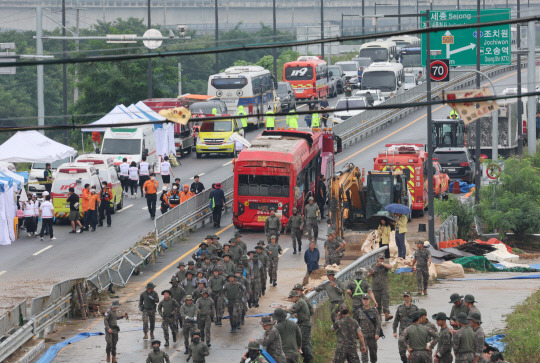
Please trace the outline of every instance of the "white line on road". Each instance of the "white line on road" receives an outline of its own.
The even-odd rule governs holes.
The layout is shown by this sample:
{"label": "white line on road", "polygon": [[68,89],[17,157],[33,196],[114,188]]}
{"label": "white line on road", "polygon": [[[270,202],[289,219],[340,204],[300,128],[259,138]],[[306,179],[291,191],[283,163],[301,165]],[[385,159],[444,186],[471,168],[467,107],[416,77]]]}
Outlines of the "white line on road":
{"label": "white line on road", "polygon": [[[205,175],[204,171],[203,173],[197,174],[199,177]],[[191,180],[192,180],[195,178],[193,177],[188,178]]]}
{"label": "white line on road", "polygon": [[0,271],[0,276],[7,272],[8,271],[3,270],[5,271]]}
{"label": "white line on road", "polygon": [[222,166],[226,166],[230,164],[232,164],[232,160],[224,164],[222,164]]}
{"label": "white line on road", "polygon": [[142,210],[146,210],[149,208],[146,206],[141,208]]}
{"label": "white line on road", "polygon": [[134,204],[130,204],[124,207],[120,210],[115,213],[120,213],[132,207],[133,205]]}
{"label": "white line on road", "polygon": [[284,254],[289,250],[291,249],[289,248],[285,248],[283,251],[282,255],[280,255],[280,257]]}
{"label": "white line on road", "polygon": [[50,245],[40,250],[33,254],[33,256],[36,256],[49,249],[53,247],[53,245]]}

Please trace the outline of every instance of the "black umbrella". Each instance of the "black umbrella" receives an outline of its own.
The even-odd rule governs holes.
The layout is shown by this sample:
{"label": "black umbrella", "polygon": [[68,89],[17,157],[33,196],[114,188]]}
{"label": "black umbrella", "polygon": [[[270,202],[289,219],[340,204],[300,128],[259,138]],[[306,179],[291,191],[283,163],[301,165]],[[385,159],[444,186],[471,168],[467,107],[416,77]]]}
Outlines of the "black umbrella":
{"label": "black umbrella", "polygon": [[384,219],[386,224],[390,226],[393,231],[395,229],[394,225],[395,221],[396,220],[391,217],[390,217],[388,212],[381,211],[367,219],[367,224],[370,229],[377,229],[380,224],[381,224],[381,220]]}

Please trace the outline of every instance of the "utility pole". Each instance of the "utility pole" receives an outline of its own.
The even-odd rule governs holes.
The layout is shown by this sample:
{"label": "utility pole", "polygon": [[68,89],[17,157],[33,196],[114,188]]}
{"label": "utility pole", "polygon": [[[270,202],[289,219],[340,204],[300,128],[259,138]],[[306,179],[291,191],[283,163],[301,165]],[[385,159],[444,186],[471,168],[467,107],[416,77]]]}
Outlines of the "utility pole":
{"label": "utility pole", "polygon": [[[518,155],[522,155],[523,151],[523,122],[522,118],[523,108],[523,104],[521,100],[522,77],[521,76],[521,52],[520,54],[521,46],[521,26],[518,22],[517,27],[516,37],[517,59],[517,92],[518,100],[517,98],[518,110]],[[517,0],[517,18],[520,19],[520,0]]]}
{"label": "utility pole", "polygon": [[[78,100],[79,96],[78,83],[78,66],[76,63],[74,66],[74,78],[75,82],[74,95],[74,104],[76,104]],[[80,12],[79,3],[77,4],[76,15],[76,37],[79,37],[79,20]],[[78,53],[79,49],[79,40],[76,40],[76,50]]]}
{"label": "utility pole", "polygon": [[[481,120],[480,118],[475,121],[475,172],[475,204],[478,204],[480,199],[480,185],[482,173],[480,165],[481,131]],[[476,70],[480,73],[480,64],[481,60],[480,56],[481,36],[481,29],[479,25],[476,29]],[[480,23],[481,20],[480,15],[480,0],[477,0],[477,23]],[[477,72],[476,83],[476,88],[480,89],[481,74]]]}
{"label": "utility pole", "polygon": [[[152,98],[153,96],[152,73],[152,62],[151,58],[148,58],[148,67],[147,71],[148,81],[148,98]],[[148,29],[151,29],[151,0],[148,0],[147,10],[148,22]],[[148,53],[150,53],[152,49],[148,49]]]}
{"label": "utility pole", "polygon": [[[45,114],[44,101],[44,65],[37,65],[37,97],[38,119],[38,126],[45,126],[44,118]],[[42,27],[42,9],[39,4],[36,8],[36,52],[38,57],[43,55],[43,42],[42,38],[43,34]],[[40,131],[43,133],[45,131]]]}
{"label": "utility pole", "polygon": [[[68,125],[68,103],[67,80],[67,63],[64,62],[62,66],[63,84],[63,117],[64,125]],[[65,0],[62,0],[62,36],[65,37],[66,35],[66,15]],[[66,40],[62,40],[62,59],[66,60],[67,44]],[[64,144],[68,145],[68,132],[67,130],[63,132],[64,136]]]}
{"label": "utility pole", "polygon": [[178,94],[179,96],[182,95],[182,75],[181,62],[178,62]]}
{"label": "utility pole", "polygon": [[[320,7],[321,25],[321,39],[324,39],[324,12],[323,1],[325,0],[320,0]],[[324,55],[325,57],[324,50],[325,44],[323,43],[321,43],[321,59],[325,60],[324,59]]]}
{"label": "utility pole", "polygon": [[362,19],[362,35],[366,34],[365,33],[365,16],[365,0],[362,0],[362,7],[361,11]]}
{"label": "utility pole", "polygon": [[[276,37],[277,33],[276,28],[276,0],[273,0],[273,42],[276,43]],[[277,55],[277,51],[275,47],[272,49],[273,55],[273,73],[276,78],[277,76],[277,58],[276,60]]]}
{"label": "utility pole", "polygon": [[[218,0],[215,0],[215,48],[219,47],[218,46],[218,40],[219,36],[218,31],[219,33],[218,11]],[[215,73],[219,73],[219,61],[218,54],[216,51],[215,56]]]}
{"label": "utility pole", "polygon": [[401,13],[401,0],[398,0],[398,31],[401,31],[401,15],[400,17]]}
{"label": "utility pole", "polygon": [[[430,32],[426,32],[426,46],[427,50],[426,57],[427,88],[426,86],[427,93],[427,97],[426,101],[428,102],[427,109],[427,139],[428,163],[427,167],[428,175],[427,174],[428,182],[428,238],[431,245],[435,247],[435,242],[434,205],[434,199],[433,166],[433,128],[431,99],[432,95],[431,86],[431,79],[430,66],[431,60],[430,37]],[[426,28],[430,29],[430,10],[426,10]]]}
{"label": "utility pole", "polygon": [[[528,55],[527,59],[528,63],[527,68],[527,77],[528,75],[527,83],[528,87],[527,88],[528,92],[534,91],[535,87],[535,67],[536,69],[535,60],[536,28],[535,23],[536,22],[532,21],[528,23],[528,33],[527,37],[528,49]],[[536,96],[528,96],[528,115],[527,119],[529,120],[528,125],[528,151],[530,155],[534,155],[536,152],[536,120],[535,122],[536,114]]]}

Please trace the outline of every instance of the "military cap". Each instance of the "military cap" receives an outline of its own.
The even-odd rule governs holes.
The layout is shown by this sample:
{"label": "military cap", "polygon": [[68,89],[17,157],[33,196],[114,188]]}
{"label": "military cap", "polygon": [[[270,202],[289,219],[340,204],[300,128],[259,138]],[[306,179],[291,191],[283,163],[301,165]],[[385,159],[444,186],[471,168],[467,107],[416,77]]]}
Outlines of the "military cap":
{"label": "military cap", "polygon": [[200,273],[204,274],[204,272],[202,268],[198,268],[197,270],[196,268],[196,273],[199,274]]}
{"label": "military cap", "polygon": [[254,253],[252,257],[254,261],[255,260],[258,260],[259,259],[259,255],[256,253]]}
{"label": "military cap", "polygon": [[236,275],[234,274],[230,274],[226,277],[229,278],[231,277],[236,278]]}
{"label": "military cap", "polygon": [[456,320],[460,323],[464,324],[468,324],[467,314],[463,313],[461,313],[457,314],[455,321]]}
{"label": "military cap", "polygon": [[119,307],[121,305],[119,301],[117,300],[113,300],[115,301],[112,301],[111,307]]}
{"label": "military cap", "polygon": [[468,320],[471,320],[478,323],[482,323],[481,319],[481,315],[479,313],[473,312],[468,316]]}
{"label": "military cap", "polygon": [[368,299],[369,301],[370,297],[368,294],[363,294],[361,297],[363,299]]}
{"label": "military cap", "polygon": [[403,296],[409,296],[410,297],[411,296],[411,292],[409,291],[404,291],[402,295]]}
{"label": "military cap", "polygon": [[205,293],[209,295],[211,294],[211,289],[209,288],[205,289],[202,291],[202,294],[206,294]]}
{"label": "military cap", "polygon": [[377,255],[378,259],[385,259],[385,254],[384,253],[380,253]]}
{"label": "military cap", "polygon": [[260,250],[264,249],[264,247],[259,245],[254,248],[256,249],[262,249]]}
{"label": "military cap", "polygon": [[427,311],[423,308],[419,309],[418,311],[421,315],[422,316],[426,315],[427,317]]}
{"label": "military cap", "polygon": [[193,270],[186,270],[185,272],[185,276],[187,276],[189,274],[194,275],[194,274]]}
{"label": "military cap", "polygon": [[262,316],[261,319],[260,324],[263,325],[273,325],[275,323],[269,315],[264,315],[266,316]]}
{"label": "military cap", "polygon": [[237,243],[237,242],[235,238],[231,238],[229,241],[229,243],[233,244],[231,243]]}
{"label": "military cap", "polygon": [[195,265],[195,262],[192,260],[190,260],[187,265]]}
{"label": "military cap", "polygon": [[463,296],[458,293],[453,293],[450,297],[450,299],[449,303],[454,303],[459,300],[463,298]]}
{"label": "military cap", "polygon": [[280,308],[276,308],[274,311],[274,313],[272,315],[273,318],[278,321],[282,321],[286,319],[287,315],[286,311],[284,309]]}
{"label": "military cap", "polygon": [[247,251],[246,255],[247,253],[247,255],[251,254],[255,254],[256,252],[253,250],[249,250],[251,251]]}
{"label": "military cap", "polygon": [[161,342],[158,340],[152,340],[151,344],[152,346],[156,344],[159,345],[161,345]]}
{"label": "military cap", "polygon": [[242,235],[238,232],[237,232],[234,234],[235,238],[242,237]]}
{"label": "military cap", "polygon": [[472,303],[476,303],[474,296],[470,294],[466,295],[465,294],[464,300],[465,302]]}
{"label": "military cap", "polygon": [[225,253],[221,256],[225,257],[228,256],[228,257],[232,257],[232,254],[228,252],[226,253]]}
{"label": "military cap", "polygon": [[436,314],[434,314],[432,315],[432,319],[435,320],[448,320],[449,318],[444,312],[440,312]]}
{"label": "military cap", "polygon": [[301,295],[295,290],[291,290],[289,294],[289,297],[297,297]]}
{"label": "military cap", "polygon": [[185,300],[193,300],[193,299],[192,295],[187,295],[185,298]]}
{"label": "military cap", "polygon": [[257,243],[257,245],[264,246],[265,245],[265,241],[263,240],[259,240]]}
{"label": "military cap", "polygon": [[212,238],[215,239],[220,239],[220,237],[214,234],[213,236],[212,234]]}
{"label": "military cap", "polygon": [[311,196],[307,199],[310,201],[312,201],[313,200],[314,202],[314,197]]}
{"label": "military cap", "polygon": [[173,283],[177,283],[179,282],[177,277],[174,275],[171,277],[170,283],[172,284]]}
{"label": "military cap", "polygon": [[254,341],[250,341],[248,344],[248,346],[246,348],[250,350],[260,350],[260,346],[259,343],[258,343]]}
{"label": "military cap", "polygon": [[417,312],[413,312],[409,318],[409,321],[414,322],[415,322],[423,316],[423,314],[419,311],[415,311]]}
{"label": "military cap", "polygon": [[230,247],[230,243],[226,242],[223,244],[223,247],[228,246]]}
{"label": "military cap", "polygon": [[275,211],[276,210],[275,207],[271,207],[270,206],[269,211]]}
{"label": "military cap", "polygon": [[192,337],[196,335],[200,336],[201,335],[199,330],[195,330],[191,332],[191,335]]}
{"label": "military cap", "polygon": [[276,236],[275,235],[271,235],[270,238],[271,239],[276,239]]}
{"label": "military cap", "polygon": [[146,289],[152,289],[156,287],[156,286],[153,282],[149,282],[148,284],[147,282]]}
{"label": "military cap", "polygon": [[179,267],[184,266],[185,268],[186,265],[183,261],[179,263],[177,267],[177,268],[181,268]]}
{"label": "military cap", "polygon": [[163,294],[167,293],[170,295],[171,295],[171,291],[167,289],[165,291],[164,289],[161,293],[161,295],[165,295]]}
{"label": "military cap", "polygon": [[293,210],[293,213],[298,211],[296,207],[293,207],[292,212]]}
{"label": "military cap", "polygon": [[210,235],[210,234],[206,236],[205,239],[213,239],[213,235]]}
{"label": "military cap", "polygon": [[303,290],[303,288],[302,284],[298,283],[294,285],[293,289],[296,290]]}
{"label": "military cap", "polygon": [[327,270],[326,274],[327,276],[331,275],[335,275],[337,273],[333,270]]}
{"label": "military cap", "polygon": [[212,255],[210,259],[213,261],[216,261],[220,259],[217,255],[213,255],[213,257]]}
{"label": "military cap", "polygon": [[207,282],[206,278],[202,278],[198,280],[197,279],[197,284],[203,283],[205,286],[207,283]]}
{"label": "military cap", "polygon": [[365,275],[367,272],[365,268],[359,268],[359,269],[355,271],[355,276],[361,276],[359,277],[365,276]]}

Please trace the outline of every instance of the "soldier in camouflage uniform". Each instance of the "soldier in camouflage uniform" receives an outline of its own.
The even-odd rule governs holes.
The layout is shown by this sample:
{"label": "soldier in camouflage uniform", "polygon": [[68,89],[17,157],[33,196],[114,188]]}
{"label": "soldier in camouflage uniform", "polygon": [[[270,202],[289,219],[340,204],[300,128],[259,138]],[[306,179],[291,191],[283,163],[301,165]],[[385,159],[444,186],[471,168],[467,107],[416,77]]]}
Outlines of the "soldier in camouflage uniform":
{"label": "soldier in camouflage uniform", "polygon": [[422,314],[421,320],[420,323],[429,330],[436,332],[437,332],[437,328],[436,325],[431,322],[427,319],[427,311],[423,308],[422,308],[418,310],[420,314]]}
{"label": "soldier in camouflage uniform", "polygon": [[223,269],[223,273],[226,275],[234,274],[235,268],[235,264],[231,261],[232,255],[233,254],[226,252],[228,253],[224,253],[223,256],[224,260],[222,264]]}
{"label": "soldier in camouflage uniform", "polygon": [[453,363],[452,348],[452,335],[447,325],[446,321],[449,319],[444,312],[439,312],[438,314],[434,314],[432,317],[440,328],[439,333],[439,338],[436,351],[434,353],[434,363]]}
{"label": "soldier in camouflage uniform", "polygon": [[456,317],[457,323],[458,321],[459,329],[455,331],[452,340],[456,363],[474,363],[474,358],[476,341],[476,337],[474,332],[468,323],[467,316],[463,313],[459,313]]}
{"label": "soldier in camouflage uniform", "polygon": [[433,339],[438,339],[438,334],[422,325],[421,320],[423,316],[421,312],[417,311],[411,317],[412,324],[407,327],[400,338],[407,347],[410,353],[409,363],[426,363],[431,362],[430,347],[429,352],[426,348],[428,343],[432,342]]}
{"label": "soldier in camouflage uniform", "polygon": [[373,363],[377,362],[377,342],[380,336],[381,327],[381,323],[377,309],[370,306],[370,296],[364,293],[361,298],[363,305],[356,310],[355,309],[354,316],[360,325],[364,338],[365,344],[369,352],[369,358],[368,356],[368,352],[362,353],[362,362],[366,363],[370,362]]}
{"label": "soldier in camouflage uniform", "polygon": [[310,312],[308,307],[309,305],[300,295],[296,290],[292,290],[289,294],[289,298],[294,304],[287,312],[296,317],[299,328],[300,327],[302,338],[302,353],[303,359],[305,363],[311,362],[313,359],[313,355],[311,339],[311,327]]}
{"label": "soldier in camouflage uniform", "polygon": [[175,275],[177,279],[179,284],[180,284],[185,280],[186,276],[185,274],[186,270],[186,266],[184,262],[180,262],[177,267],[180,270],[176,272]]}
{"label": "soldier in camouflage uniform", "polygon": [[320,210],[318,205],[314,201],[314,197],[309,197],[308,204],[304,206],[304,228],[307,232],[309,241],[313,241],[317,242],[318,234],[318,222],[320,219]]}
{"label": "soldier in camouflage uniform", "polygon": [[222,326],[222,319],[224,311],[224,304],[223,287],[226,282],[225,278],[220,274],[221,266],[214,268],[213,275],[208,282],[208,286],[211,292],[211,297],[215,304],[216,318],[216,326]]}
{"label": "soldier in camouflage uniform", "polygon": [[264,273],[264,269],[261,261],[259,261],[259,254],[253,254],[252,260],[248,263],[248,267],[251,272],[250,274],[250,278],[252,303],[256,309],[259,307],[259,299],[261,295],[262,291],[262,285],[261,287],[262,277],[261,277]]}
{"label": "soldier in camouflage uniform", "polygon": [[235,272],[236,281],[243,285],[245,289],[243,295],[241,299],[241,305],[242,307],[240,324],[236,329],[241,329],[241,325],[244,325],[244,319],[248,309],[248,302],[250,298],[251,294],[251,287],[249,282],[247,278],[243,276],[243,271],[244,273],[243,267],[238,267]]}
{"label": "soldier in camouflage uniform", "polygon": [[202,297],[203,292],[206,291],[207,280],[204,278],[202,278],[197,280],[197,287],[193,293],[192,294],[193,299],[195,302],[201,297]]}
{"label": "soldier in camouflage uniform", "polygon": [[361,268],[355,271],[355,279],[348,282],[346,286],[346,290],[347,294],[351,297],[353,301],[352,306],[353,315],[356,310],[363,306],[362,298],[364,294],[368,294],[374,302],[375,307],[377,307],[377,303],[369,283],[366,278],[366,274],[367,272],[365,268]]}
{"label": "soldier in camouflage uniform", "polygon": [[481,313],[479,309],[474,305],[476,302],[474,296],[470,294],[467,295],[465,295],[464,302],[468,310],[468,315],[471,315],[472,313],[476,313],[480,315],[481,318]]}
{"label": "soldier in camouflage uniform", "polygon": [[335,230],[331,230],[328,234],[327,239],[324,244],[325,256],[325,265],[335,264],[339,265],[344,254],[344,249],[347,242],[339,242],[336,238],[336,234]]}
{"label": "soldier in camouflage uniform", "polygon": [[206,255],[208,256],[205,256],[205,259],[201,266],[201,269],[203,272],[204,277],[207,279],[211,276],[211,272],[214,266],[211,261],[211,259],[210,255]]}
{"label": "soldier in camouflage uniform", "polygon": [[194,277],[194,271],[190,270],[187,270],[185,274],[187,278],[183,281],[181,285],[187,295],[192,295],[195,290],[197,287],[196,279]]}
{"label": "soldier in camouflage uniform", "polygon": [[234,237],[236,241],[236,245],[240,247],[242,251],[242,253],[244,256],[247,252],[247,247],[246,243],[241,240],[242,235],[238,232],[236,232],[234,236]]}
{"label": "soldier in camouflage uniform", "polygon": [[170,363],[170,359],[167,353],[164,352],[160,350],[160,346],[161,342],[158,340],[153,340],[152,343],[152,352],[149,353],[147,359],[146,358],[146,363]]}
{"label": "soldier in camouflage uniform", "polygon": [[401,338],[404,331],[411,323],[410,319],[413,314],[418,311],[418,307],[411,303],[411,293],[406,290],[403,294],[404,303],[398,306],[393,324],[393,334],[395,338],[398,338],[398,332],[397,330],[399,325],[399,337],[398,344],[399,354],[403,363],[407,363],[407,358],[406,354],[407,348],[404,344]]}
{"label": "soldier in camouflage uniform", "polygon": [[177,314],[180,308],[180,306],[175,299],[171,297],[172,294],[170,290],[164,290],[161,294],[165,297],[158,305],[158,312],[162,319],[162,326],[164,334],[165,342],[165,347],[169,347],[169,327],[173,337],[173,342],[176,342],[177,332]]}
{"label": "soldier in camouflage uniform", "polygon": [[208,346],[202,341],[200,335],[200,331],[194,330],[191,334],[192,342],[189,346],[189,354],[187,358],[188,363],[190,359],[193,358],[193,363],[206,363],[205,357],[209,355]]}
{"label": "soldier in camouflage uniform", "polygon": [[245,363],[248,358],[250,359],[250,363],[269,363],[268,361],[261,353],[260,345],[256,342],[254,341],[250,341],[247,347],[245,347],[249,350],[241,357],[240,363]]}
{"label": "soldier in camouflage uniform", "polygon": [[[280,308],[276,308],[272,316],[276,322],[277,320],[276,328],[279,332],[282,344],[282,347],[288,363],[298,363],[299,359],[299,351],[302,346],[302,336],[300,328],[296,323],[289,319],[288,320],[286,311]],[[304,363],[310,362],[304,358]]]}
{"label": "soldier in camouflage uniform", "polygon": [[450,325],[456,329],[458,328],[458,324],[455,320],[455,318],[458,314],[462,312],[466,314],[468,317],[469,311],[469,310],[466,306],[463,300],[463,296],[457,293],[453,293],[450,297],[450,302],[448,303],[453,303],[452,308],[450,314]]}
{"label": "soldier in camouflage uniform", "polygon": [[154,339],[155,318],[156,308],[159,301],[159,295],[154,291],[155,285],[151,282],[149,282],[146,287],[145,291],[141,293],[139,301],[139,309],[142,313],[143,327],[144,335],[143,339],[148,339],[148,331],[150,328],[150,335],[151,339]]}
{"label": "soldier in camouflage uniform", "polygon": [[342,304],[339,308],[336,321],[332,325],[331,330],[336,332],[337,338],[337,344],[334,356],[334,360],[333,363],[343,363],[346,361],[349,363],[360,363],[360,361],[357,350],[357,344],[356,340],[359,339],[361,344],[361,352],[364,353],[367,351],[363,335],[360,327],[357,321],[352,318],[348,315],[349,309],[346,304]]}
{"label": "soldier in camouflage uniform", "polygon": [[233,238],[229,240],[230,245],[231,245],[229,253],[231,253],[232,257],[232,261],[237,265],[240,261],[241,257],[243,256],[243,252],[241,246],[237,245],[237,240]]}
{"label": "soldier in camouflage uniform", "polygon": [[[183,304],[184,299],[186,295],[185,291],[180,285],[179,287],[179,282],[176,276],[177,275],[173,275],[170,282],[172,286],[170,287],[171,297],[178,303],[179,307]],[[177,312],[176,311],[177,324],[181,329],[182,325],[182,320],[179,313],[179,308]]]}
{"label": "soldier in camouflage uniform", "polygon": [[482,359],[485,340],[485,334],[483,328],[480,326],[482,322],[481,317],[479,313],[474,312],[468,315],[469,324],[473,331],[475,335],[475,352],[474,350],[475,359],[479,360]]}
{"label": "soldier in camouflage uniform", "polygon": [[261,293],[264,297],[265,294],[267,277],[267,273],[269,264],[269,257],[264,247],[264,241],[260,240],[255,248],[255,250],[259,257],[259,261],[263,264],[263,268],[261,276]]}
{"label": "soldier in camouflage uniform", "polygon": [[301,252],[302,248],[302,241],[301,241],[303,230],[303,222],[304,224],[303,218],[299,215],[296,206],[293,209],[293,215],[289,219],[285,228],[285,235],[287,230],[291,229],[291,237],[293,249],[293,254],[297,254],[297,243],[298,245],[298,252]]}
{"label": "soldier in camouflage uniform", "polygon": [[275,323],[270,316],[262,316],[260,323],[265,331],[262,339],[252,340],[249,341],[254,341],[260,345],[262,345],[268,353],[278,363],[287,363],[285,355],[282,348],[282,344],[280,335],[278,331],[274,326]]}
{"label": "soldier in camouflage uniform", "polygon": [[115,299],[112,303],[110,308],[104,315],[105,334],[106,348],[106,362],[110,362],[111,356],[112,354],[112,362],[115,363],[117,362],[116,357],[116,347],[118,340],[118,334],[120,330],[117,324],[117,320],[127,317],[127,313],[122,316],[117,316],[117,310],[120,305],[119,301]]}
{"label": "soldier in camouflage uniform", "polygon": [[282,248],[277,242],[277,237],[273,234],[270,238],[270,243],[267,247],[267,252],[269,256],[269,265],[268,274],[270,278],[270,283],[275,287],[277,284],[277,274],[279,262],[279,257],[283,252]]}
{"label": "soldier in camouflage uniform", "polygon": [[304,293],[304,289],[302,285],[298,283],[294,285],[293,290],[297,291],[301,299],[303,299],[306,303],[307,304],[310,316],[310,317],[313,316],[314,312],[313,306],[312,305],[307,299]]}
{"label": "soldier in camouflage uniform", "polygon": [[385,322],[390,320],[394,317],[390,314],[389,305],[389,288],[388,273],[391,269],[390,265],[384,262],[385,258],[384,253],[379,253],[377,262],[371,266],[368,276],[372,276],[372,286],[373,294],[375,298],[379,315],[384,311],[385,317]]}
{"label": "soldier in camouflage uniform", "polygon": [[244,286],[240,283],[235,281],[236,276],[232,274],[228,276],[229,281],[225,284],[223,288],[225,300],[225,303],[228,309],[230,323],[231,325],[231,333],[236,333],[238,328],[240,327],[240,322],[242,311],[242,299],[245,295],[246,290]]}
{"label": "soldier in camouflage uniform", "polygon": [[193,297],[190,295],[186,295],[185,302],[180,309],[180,313],[182,318],[183,324],[182,330],[184,338],[185,351],[184,354],[188,354],[189,340],[190,335],[197,327],[197,308],[193,301]]}
{"label": "soldier in camouflage uniform", "polygon": [[282,229],[282,225],[281,220],[280,218],[276,216],[274,207],[270,207],[270,216],[266,219],[264,229],[265,234],[267,237],[267,243],[270,244],[272,236],[275,236],[276,240],[276,243],[279,239],[279,233],[280,233]]}
{"label": "soldier in camouflage uniform", "polygon": [[413,265],[412,263],[413,268],[416,264],[416,272],[418,292],[421,296],[423,291],[424,295],[427,295],[427,290],[429,279],[429,267],[431,264],[431,258],[430,253],[428,248],[424,248],[424,244],[420,239],[417,243],[417,249],[414,254]]}
{"label": "soldier in camouflage uniform", "polygon": [[214,301],[209,297],[211,293],[211,289],[205,289],[202,294],[202,296],[196,301],[196,305],[198,313],[197,317],[199,330],[201,333],[201,340],[206,342],[207,346],[210,347],[211,345],[211,322],[213,322],[216,315]]}
{"label": "soldier in camouflage uniform", "polygon": [[327,274],[328,282],[320,285],[313,290],[318,292],[324,290],[326,291],[329,300],[331,305],[330,307],[331,313],[332,322],[336,321],[339,308],[344,301],[344,291],[343,284],[335,279],[335,270],[327,270]]}

